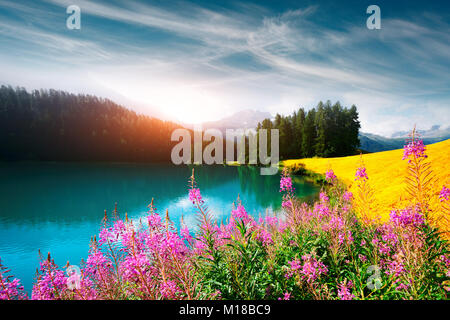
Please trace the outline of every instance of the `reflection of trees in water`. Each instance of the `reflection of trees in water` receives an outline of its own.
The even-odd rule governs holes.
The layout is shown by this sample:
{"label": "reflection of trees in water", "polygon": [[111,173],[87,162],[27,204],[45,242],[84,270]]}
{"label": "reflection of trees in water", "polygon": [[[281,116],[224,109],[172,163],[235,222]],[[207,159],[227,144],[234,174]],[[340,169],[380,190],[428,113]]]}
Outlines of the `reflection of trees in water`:
{"label": "reflection of trees in water", "polygon": [[[237,168],[241,190],[249,194],[253,194],[258,204],[265,208],[270,207],[278,210],[281,206],[281,199],[282,195],[279,191],[280,185],[280,174],[272,175],[260,175],[260,168],[249,166],[242,166]],[[293,180],[296,194],[305,201],[309,203],[315,200],[319,188],[313,184],[306,181],[301,177],[294,177]]]}

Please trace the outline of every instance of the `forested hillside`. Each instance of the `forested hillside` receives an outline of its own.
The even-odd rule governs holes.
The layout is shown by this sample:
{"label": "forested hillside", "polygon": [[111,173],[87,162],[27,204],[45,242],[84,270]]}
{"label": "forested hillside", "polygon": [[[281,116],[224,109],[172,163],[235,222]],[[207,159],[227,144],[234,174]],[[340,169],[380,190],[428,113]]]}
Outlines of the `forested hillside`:
{"label": "forested hillside", "polygon": [[274,120],[265,119],[262,123],[258,124],[258,128],[269,129],[279,129],[280,139],[280,158],[284,159],[303,158],[316,156],[323,157],[328,157],[343,156],[355,154],[360,144],[358,136],[360,126],[357,109],[354,105],[350,108],[342,107],[338,101],[333,106],[329,100],[325,103],[321,102],[316,107],[306,112],[302,107],[296,112],[289,116],[282,116],[277,114]]}
{"label": "forested hillside", "polygon": [[172,131],[178,127],[176,124],[137,114],[109,100],[89,95],[77,95],[55,90],[35,90],[29,93],[23,88],[16,88],[0,86],[0,160],[39,160],[62,161],[102,161],[161,162],[170,161],[170,153],[173,144],[170,139]]}

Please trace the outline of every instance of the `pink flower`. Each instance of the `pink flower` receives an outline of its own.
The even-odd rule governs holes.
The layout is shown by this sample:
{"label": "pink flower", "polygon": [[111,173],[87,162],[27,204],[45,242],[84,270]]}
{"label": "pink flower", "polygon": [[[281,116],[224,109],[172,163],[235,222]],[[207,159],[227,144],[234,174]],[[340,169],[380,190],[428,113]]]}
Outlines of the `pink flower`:
{"label": "pink flower", "polygon": [[364,263],[367,262],[367,257],[365,255],[359,254],[358,256],[360,260]]}
{"label": "pink flower", "polygon": [[350,202],[352,200],[353,196],[352,192],[347,191],[347,192],[344,193],[343,196],[344,201]]}
{"label": "pink flower", "polygon": [[193,188],[189,190],[189,199],[194,205],[197,201],[200,205],[201,204],[205,201],[202,200],[201,192],[200,194],[200,189],[196,188]]}
{"label": "pink flower", "polygon": [[327,171],[325,175],[325,178],[327,182],[332,182],[337,179],[336,175],[334,174],[333,169],[332,171],[331,169]]}
{"label": "pink flower", "polygon": [[285,209],[291,208],[292,206],[292,201],[290,200],[284,200],[282,203],[282,207]]}
{"label": "pink flower", "polygon": [[291,294],[287,292],[285,292],[283,298],[279,297],[281,298],[278,298],[278,300],[290,300]]}
{"label": "pink flower", "polygon": [[347,280],[345,280],[341,282],[338,287],[338,297],[342,300],[351,300],[355,297],[351,292],[350,290],[353,286],[353,284],[350,280],[347,284],[346,281]]}
{"label": "pink flower", "polygon": [[450,189],[445,187],[444,185],[442,189],[440,192],[439,198],[442,203],[444,200],[448,201],[450,196]]}
{"label": "pink flower", "polygon": [[23,286],[20,285],[20,281],[15,278],[11,280],[12,276],[8,275],[9,270],[4,268],[1,264],[1,259],[0,262],[0,300],[20,300],[27,299]]}
{"label": "pink flower", "polygon": [[272,237],[270,233],[264,229],[261,229],[258,233],[256,237],[257,240],[261,242],[265,245],[269,245],[269,244],[273,243]]}
{"label": "pink flower", "polygon": [[190,235],[190,232],[187,226],[185,226],[180,229],[180,234],[182,238],[188,241],[190,241],[194,238]]}
{"label": "pink flower", "polygon": [[169,280],[168,281],[162,282],[160,286],[160,292],[163,298],[168,299],[173,299],[177,297],[177,296],[181,291],[177,285],[175,281]]}
{"label": "pink flower", "polygon": [[289,263],[291,268],[286,275],[287,279],[295,273],[298,273],[302,278],[304,280],[310,283],[314,282],[321,274],[327,274],[328,270],[326,266],[321,262],[311,255],[309,254],[302,256],[303,264],[298,260],[289,261]]}
{"label": "pink flower", "polygon": [[273,217],[267,216],[265,218],[265,223],[266,221],[267,225],[272,226],[276,226],[278,222],[278,218],[277,217]]}
{"label": "pink flower", "polygon": [[[408,144],[404,146],[404,154],[402,160],[404,160],[410,157],[411,156],[413,156],[417,158],[427,158],[427,155],[425,154],[426,148],[426,146],[424,145],[422,140],[413,140],[408,143]],[[408,161],[411,162],[411,160]]]}
{"label": "pink flower", "polygon": [[425,220],[422,214],[413,209],[407,208],[408,209],[399,210],[395,210],[391,211],[390,216],[390,221],[394,223],[395,224],[405,226],[407,225],[420,226],[424,224]]}
{"label": "pink flower", "polygon": [[329,201],[329,197],[325,194],[327,193],[322,192],[321,191],[319,195],[320,201],[325,203]]}
{"label": "pink flower", "polygon": [[361,167],[357,168],[355,175],[355,181],[362,179],[368,179],[368,176],[366,172],[366,168],[364,167]]}
{"label": "pink flower", "polygon": [[285,176],[281,178],[280,183],[280,192],[284,191],[289,192],[293,190],[292,180],[291,177]]}

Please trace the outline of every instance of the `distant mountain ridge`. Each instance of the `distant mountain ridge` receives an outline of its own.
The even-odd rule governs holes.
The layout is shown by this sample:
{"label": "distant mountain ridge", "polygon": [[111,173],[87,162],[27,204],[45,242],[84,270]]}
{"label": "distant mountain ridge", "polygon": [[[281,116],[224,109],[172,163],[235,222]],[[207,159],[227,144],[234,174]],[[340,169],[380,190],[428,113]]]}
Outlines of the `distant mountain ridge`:
{"label": "distant mountain ridge", "polygon": [[[409,137],[410,132],[404,131],[398,131],[391,135],[391,137],[384,137],[379,135],[368,133],[360,132],[359,137],[361,143],[360,148],[363,150],[371,152],[376,152],[392,150],[403,148],[405,144],[405,140]],[[418,136],[423,140],[425,144],[430,144],[450,139],[450,127],[442,129],[440,125],[434,125],[428,130],[417,130]]]}
{"label": "distant mountain ridge", "polygon": [[[259,123],[268,118],[272,118],[272,115],[268,112],[264,112],[256,110],[248,109],[244,109],[246,110],[239,111],[229,116],[216,121],[203,122],[201,126],[203,130],[208,129],[217,129],[223,132],[227,129],[255,129]],[[185,127],[193,129],[194,126],[191,124],[184,124]]]}
{"label": "distant mountain ridge", "polygon": [[[417,134],[422,138],[439,138],[446,137],[450,136],[450,126],[446,128],[442,128],[442,126],[438,125],[433,125],[430,129],[426,130],[416,130]],[[390,138],[407,138],[410,133],[409,131],[399,131],[392,134]]]}

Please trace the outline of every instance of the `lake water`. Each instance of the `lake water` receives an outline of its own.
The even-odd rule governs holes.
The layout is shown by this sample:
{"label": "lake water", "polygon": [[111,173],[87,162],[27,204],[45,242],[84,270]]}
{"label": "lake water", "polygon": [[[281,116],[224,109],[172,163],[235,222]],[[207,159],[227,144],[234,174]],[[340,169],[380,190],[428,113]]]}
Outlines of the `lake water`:
{"label": "lake water", "polygon": [[[136,220],[146,215],[148,205],[153,197],[159,213],[164,215],[167,208],[171,219],[177,226],[183,213],[186,225],[192,227],[196,226],[195,211],[188,197],[188,182],[192,169],[186,166],[126,164],[20,163],[2,163],[0,167],[0,257],[4,265],[11,269],[15,277],[19,278],[27,291],[31,291],[36,269],[39,265],[38,248],[45,255],[50,252],[58,265],[63,266],[68,260],[72,264],[78,264],[88,254],[90,238],[98,233],[101,220],[104,215],[104,210],[111,214],[116,202],[121,217],[127,212],[128,216]],[[228,217],[233,203],[239,196],[247,211],[254,216],[278,213],[281,206],[281,195],[279,191],[279,175],[269,176],[260,176],[258,168],[214,166],[202,166],[195,169],[197,183],[208,206],[219,221]],[[318,187],[299,177],[294,177],[294,184],[297,195],[308,201],[314,200],[318,192]]]}

